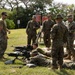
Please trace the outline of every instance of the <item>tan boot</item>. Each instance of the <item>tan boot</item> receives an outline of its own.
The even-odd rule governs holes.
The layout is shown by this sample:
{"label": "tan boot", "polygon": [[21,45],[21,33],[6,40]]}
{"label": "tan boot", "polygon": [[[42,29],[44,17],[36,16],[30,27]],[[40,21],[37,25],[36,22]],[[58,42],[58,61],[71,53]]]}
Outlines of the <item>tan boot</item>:
{"label": "tan boot", "polygon": [[60,65],[58,68],[59,72],[60,71],[62,70],[62,66]]}

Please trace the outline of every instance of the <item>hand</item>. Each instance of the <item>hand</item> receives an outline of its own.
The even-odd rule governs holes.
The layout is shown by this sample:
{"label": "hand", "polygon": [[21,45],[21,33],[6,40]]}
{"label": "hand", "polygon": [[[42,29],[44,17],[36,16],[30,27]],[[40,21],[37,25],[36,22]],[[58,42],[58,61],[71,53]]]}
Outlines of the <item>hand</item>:
{"label": "hand", "polygon": [[8,36],[5,38],[9,39]]}
{"label": "hand", "polygon": [[8,31],[8,35],[9,34],[12,32]]}
{"label": "hand", "polygon": [[9,39],[8,36],[5,36],[6,39]]}

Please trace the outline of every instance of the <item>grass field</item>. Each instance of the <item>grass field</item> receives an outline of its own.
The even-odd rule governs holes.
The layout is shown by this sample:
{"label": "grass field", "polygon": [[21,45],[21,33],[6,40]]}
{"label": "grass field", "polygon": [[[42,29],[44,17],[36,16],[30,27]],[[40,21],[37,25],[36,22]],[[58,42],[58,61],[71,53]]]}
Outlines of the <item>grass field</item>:
{"label": "grass field", "polygon": [[[56,71],[50,70],[48,70],[48,67],[43,67],[29,68],[25,66],[23,68],[19,68],[17,67],[22,65],[22,62],[18,60],[14,63],[16,64],[6,65],[3,63],[6,61],[0,61],[0,75],[75,75],[75,70],[63,69],[61,72],[57,70]],[[7,49],[5,53],[11,52],[12,52],[14,48],[11,46],[25,46],[27,41],[26,38],[26,36],[25,29],[14,29],[16,30],[11,30],[11,34],[8,34],[9,39],[8,40],[8,45]],[[9,57],[5,54],[5,57],[9,59],[14,59],[11,57]],[[40,47],[42,47],[41,45]]]}

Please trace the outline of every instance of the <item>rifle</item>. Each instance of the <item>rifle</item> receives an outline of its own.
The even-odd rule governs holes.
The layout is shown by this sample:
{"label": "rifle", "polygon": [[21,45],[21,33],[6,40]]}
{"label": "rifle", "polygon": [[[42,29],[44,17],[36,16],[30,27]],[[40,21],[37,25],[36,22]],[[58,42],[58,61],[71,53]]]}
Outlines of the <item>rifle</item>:
{"label": "rifle", "polygon": [[[14,47],[14,52],[8,53],[7,54],[8,56],[15,57],[12,61],[14,64],[16,59],[21,60],[25,60],[25,59],[29,60],[30,56],[30,52],[34,49],[33,48],[32,46],[26,46],[28,47],[24,46],[22,47],[16,46],[18,47]],[[18,58],[21,57],[23,58]]]}
{"label": "rifle", "polygon": [[42,32],[42,28],[41,26],[40,30],[37,35],[36,42],[37,44],[38,42],[39,37],[40,38]]}

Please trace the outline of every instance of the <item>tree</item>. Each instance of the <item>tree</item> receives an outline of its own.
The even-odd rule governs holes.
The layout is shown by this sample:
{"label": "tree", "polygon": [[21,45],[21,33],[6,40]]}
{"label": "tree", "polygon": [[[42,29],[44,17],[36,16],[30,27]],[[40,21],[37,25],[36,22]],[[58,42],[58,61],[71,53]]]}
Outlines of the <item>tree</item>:
{"label": "tree", "polygon": [[33,12],[36,12],[45,11],[45,7],[48,5],[52,5],[51,4],[53,0],[19,0],[25,5],[26,9],[29,8],[33,10]]}
{"label": "tree", "polygon": [[15,4],[14,6],[14,1],[12,0],[7,0],[8,5],[11,9],[13,11]]}
{"label": "tree", "polygon": [[20,0],[0,0],[0,5],[1,7],[0,8],[11,8],[9,9],[13,10],[13,8],[18,6],[20,4]]}
{"label": "tree", "polygon": [[[10,7],[10,8],[12,12],[13,13],[8,16],[10,17],[8,18],[13,19],[14,23],[15,21],[16,27],[17,29],[17,20],[20,20],[20,27],[26,27],[28,21],[31,19],[32,15],[36,15],[34,14],[39,13],[41,14],[46,13],[46,9],[45,9],[47,5],[50,5],[50,7],[53,0],[44,0],[40,1],[42,0],[0,0],[1,2],[0,2],[2,6],[2,2],[4,2],[5,4],[4,9],[5,8]],[[5,1],[7,2],[5,3],[4,1]],[[23,7],[23,5],[24,5],[24,6]]]}
{"label": "tree", "polygon": [[30,0],[20,0],[25,6],[26,10],[28,7],[29,2],[30,4]]}
{"label": "tree", "polygon": [[6,0],[0,0],[0,8],[2,9],[3,8],[4,9],[6,4]]}
{"label": "tree", "polygon": [[54,17],[53,17],[54,19],[57,14],[62,14],[64,18],[64,20],[65,20],[68,13],[72,13],[73,15],[73,11],[74,5],[71,5],[59,3],[52,3],[52,6],[49,8],[50,14],[51,12]]}

